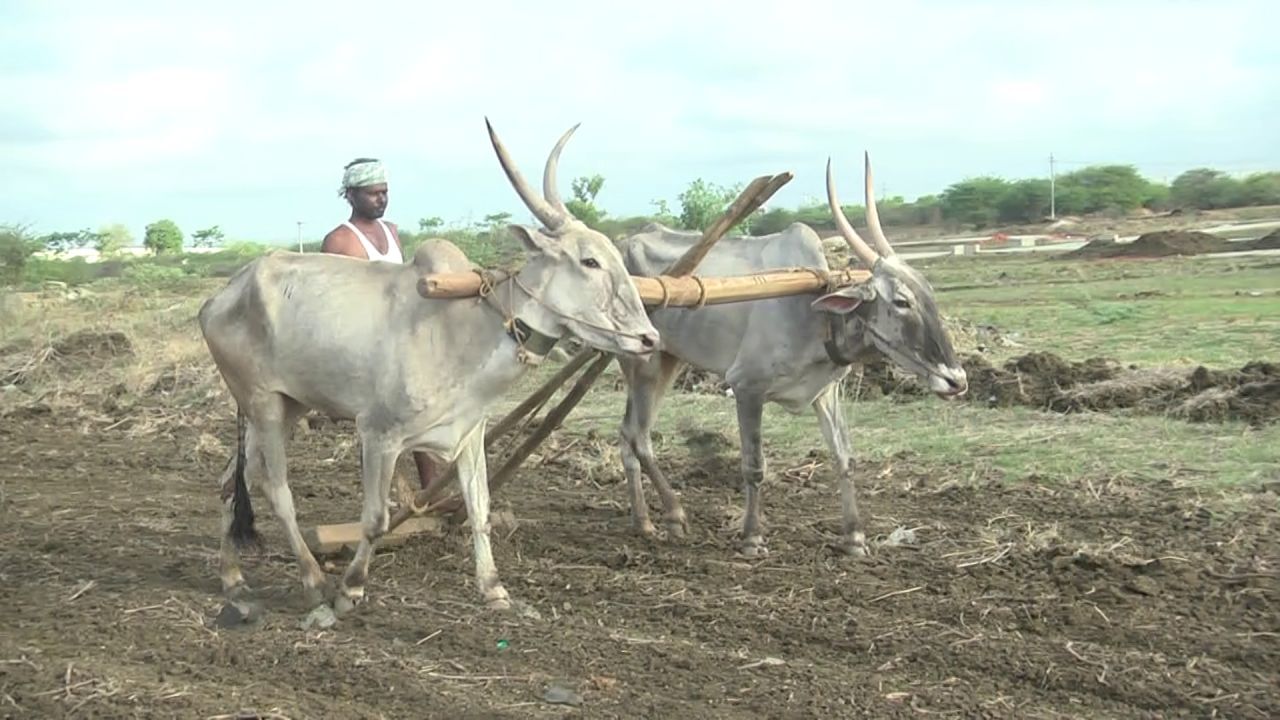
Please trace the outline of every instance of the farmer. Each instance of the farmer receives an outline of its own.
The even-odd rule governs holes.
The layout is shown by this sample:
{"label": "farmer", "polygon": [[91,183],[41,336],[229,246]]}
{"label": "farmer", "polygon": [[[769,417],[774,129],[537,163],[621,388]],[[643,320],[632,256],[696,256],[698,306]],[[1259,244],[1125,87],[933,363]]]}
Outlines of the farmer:
{"label": "farmer", "polygon": [[[403,252],[396,225],[382,220],[388,204],[388,186],[385,166],[378,159],[359,158],[346,165],[339,195],[345,197],[352,210],[349,218],[324,236],[321,252],[348,256],[378,262],[403,263]],[[428,456],[416,451],[413,455],[418,471],[421,489],[428,489],[434,476],[442,476]]]}
{"label": "farmer", "polygon": [[376,261],[403,263],[403,254],[396,226],[382,219],[388,203],[388,186],[385,166],[377,159],[359,158],[346,165],[339,195],[345,197],[352,209],[350,218],[329,232],[323,239],[322,252],[345,255]]}

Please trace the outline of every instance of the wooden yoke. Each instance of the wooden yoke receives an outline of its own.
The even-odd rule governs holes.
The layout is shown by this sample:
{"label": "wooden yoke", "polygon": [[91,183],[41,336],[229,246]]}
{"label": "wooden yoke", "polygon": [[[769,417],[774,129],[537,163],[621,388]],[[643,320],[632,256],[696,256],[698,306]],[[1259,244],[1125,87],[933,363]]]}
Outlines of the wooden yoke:
{"label": "wooden yoke", "polygon": [[[694,275],[679,277],[664,275],[653,277],[631,276],[644,305],[652,307],[691,307],[772,298],[826,290],[869,279],[870,272],[863,269],[841,269],[826,272],[798,267],[748,275],[705,278]],[[423,282],[431,287],[429,298],[457,298],[475,296],[480,292],[482,280],[476,273],[441,273],[425,277]]]}

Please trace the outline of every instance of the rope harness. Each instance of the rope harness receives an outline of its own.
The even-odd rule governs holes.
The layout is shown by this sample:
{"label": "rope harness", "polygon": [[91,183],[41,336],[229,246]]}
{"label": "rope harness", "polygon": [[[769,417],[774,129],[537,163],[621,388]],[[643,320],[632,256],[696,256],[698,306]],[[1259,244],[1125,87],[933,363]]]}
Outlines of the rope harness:
{"label": "rope harness", "polygon": [[[567,315],[546,302],[539,293],[530,288],[523,282],[518,273],[496,273],[487,269],[472,269],[481,279],[479,295],[497,309],[504,318],[503,324],[508,334],[519,346],[517,356],[520,362],[534,366],[539,365],[561,339],[537,330],[521,319],[515,316],[511,309],[514,305],[514,292],[517,287],[540,307],[559,318],[617,337],[627,337],[639,340],[642,336],[637,333],[625,332],[580,318]],[[505,305],[495,299],[498,286],[504,284],[507,289],[507,301]],[[705,289],[701,299],[705,302]]]}

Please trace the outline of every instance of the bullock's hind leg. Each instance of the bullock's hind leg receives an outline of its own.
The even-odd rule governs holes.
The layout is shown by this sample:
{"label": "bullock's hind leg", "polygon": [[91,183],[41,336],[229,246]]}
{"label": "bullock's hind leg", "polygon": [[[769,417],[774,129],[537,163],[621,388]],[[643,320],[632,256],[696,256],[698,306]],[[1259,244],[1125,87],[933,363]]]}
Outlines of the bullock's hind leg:
{"label": "bullock's hind leg", "polygon": [[260,454],[263,471],[263,492],[283,526],[297,562],[306,601],[310,606],[322,604],[325,575],[303,539],[297,520],[293,497],[287,482],[287,459],[285,446],[293,425],[303,410],[294,401],[278,394],[274,394],[255,403],[248,434],[248,449],[251,458],[255,450]]}
{"label": "bullock's hind leg", "polygon": [[[220,559],[220,576],[223,593],[228,601],[236,602],[246,596],[250,589],[242,573],[240,552],[232,538],[231,528],[234,517],[232,493],[236,472],[244,472],[246,476],[243,480],[248,489],[252,489],[250,478],[256,479],[262,476],[260,472],[250,473],[247,466],[249,458],[232,456],[221,478],[222,496]],[[238,450],[243,451],[243,433],[240,440],[241,446]],[[256,462],[258,456],[253,456]],[[244,464],[238,467],[238,462]]]}
{"label": "bullock's hind leg", "polygon": [[399,455],[398,446],[378,437],[362,435],[362,460],[361,464],[363,505],[361,520],[362,526],[362,539],[343,579],[342,588],[345,597],[351,605],[363,598],[370,560],[377,540],[385,533],[389,524],[388,502],[396,465]]}
{"label": "bullock's hind leg", "polygon": [[814,401],[813,405],[822,433],[836,464],[841,497],[842,517],[842,537],[839,549],[846,554],[860,556],[867,554],[865,534],[856,499],[856,490],[852,475],[853,467],[851,442],[840,401],[842,393],[842,384],[837,380]]}
{"label": "bullock's hind leg", "polygon": [[762,444],[762,429],[764,398],[761,393],[735,388],[735,393],[741,450],[741,468],[744,482],[745,508],[741,533],[741,553],[749,557],[767,555],[760,518],[761,491],[760,487],[765,476],[766,466]]}
{"label": "bullock's hind leg", "polygon": [[676,357],[661,352],[658,357],[641,363],[622,363],[629,387],[629,394],[621,432],[620,453],[627,481],[632,511],[632,523],[634,531],[647,536],[656,536],[656,530],[650,520],[642,483],[641,470],[648,474],[659,494],[663,507],[664,524],[672,537],[684,537],[688,531],[687,517],[674,491],[657,464],[651,441],[651,434],[661,400],[682,364]]}

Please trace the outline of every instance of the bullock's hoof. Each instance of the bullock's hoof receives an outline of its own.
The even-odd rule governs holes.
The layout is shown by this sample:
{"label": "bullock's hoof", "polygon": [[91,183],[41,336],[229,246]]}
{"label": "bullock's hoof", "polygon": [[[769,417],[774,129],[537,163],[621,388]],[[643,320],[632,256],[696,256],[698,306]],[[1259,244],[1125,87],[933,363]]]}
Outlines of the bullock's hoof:
{"label": "bullock's hoof", "polygon": [[850,557],[867,557],[869,554],[864,534],[860,532],[845,537],[836,545],[836,549],[843,554]]}
{"label": "bullock's hoof", "polygon": [[333,604],[333,609],[338,617],[344,616],[355,610],[362,602],[364,598],[362,587],[358,594],[354,594],[350,591],[338,594],[334,599]]}
{"label": "bullock's hoof", "polygon": [[664,523],[670,539],[682,540],[687,537],[689,530],[687,518],[682,510],[680,510],[664,518]]}
{"label": "bullock's hoof", "polygon": [[740,554],[749,558],[760,558],[768,556],[768,549],[762,537],[756,536],[744,540],[739,549]]}
{"label": "bullock's hoof", "polygon": [[632,529],[638,535],[650,539],[656,539],[658,535],[657,529],[651,521],[647,518],[643,521],[633,522]]}
{"label": "bullock's hoof", "polygon": [[239,603],[247,599],[251,594],[251,589],[247,583],[241,578],[239,581],[228,586],[224,585],[223,591],[224,597],[228,603],[235,604]]}
{"label": "bullock's hoof", "polygon": [[327,606],[326,589],[324,584],[319,586],[303,587],[302,592],[304,603],[309,606],[316,607],[323,605]]}
{"label": "bullock's hoof", "polygon": [[842,554],[849,557],[866,557],[870,554],[865,544],[858,544],[847,541],[843,541],[835,547]]}
{"label": "bullock's hoof", "polygon": [[501,585],[497,585],[484,594],[487,609],[494,611],[508,611],[512,609],[512,602],[506,590]]}

